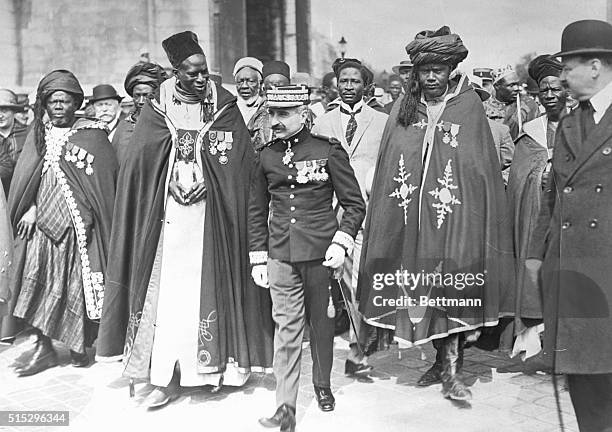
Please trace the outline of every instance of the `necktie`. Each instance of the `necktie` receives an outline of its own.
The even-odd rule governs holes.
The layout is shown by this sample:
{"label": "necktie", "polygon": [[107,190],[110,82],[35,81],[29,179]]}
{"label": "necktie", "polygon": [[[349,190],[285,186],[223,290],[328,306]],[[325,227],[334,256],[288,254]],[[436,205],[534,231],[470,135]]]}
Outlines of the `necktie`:
{"label": "necktie", "polygon": [[581,127],[582,137],[583,141],[585,141],[596,125],[594,119],[594,110],[592,105],[589,100],[580,102],[581,114]]}
{"label": "necktie", "polygon": [[340,107],[342,113],[350,116],[347,126],[346,132],[345,134],[346,140],[349,146],[350,146],[355,133],[357,128],[357,123],[355,117],[355,115],[361,112],[361,108],[353,112],[351,112],[342,107]]}

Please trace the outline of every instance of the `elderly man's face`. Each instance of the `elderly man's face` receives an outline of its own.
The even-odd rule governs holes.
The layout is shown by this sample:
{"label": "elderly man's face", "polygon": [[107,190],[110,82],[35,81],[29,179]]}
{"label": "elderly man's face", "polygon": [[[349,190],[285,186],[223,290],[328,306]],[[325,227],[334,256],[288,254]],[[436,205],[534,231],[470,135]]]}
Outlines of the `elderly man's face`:
{"label": "elderly man's face", "polygon": [[426,100],[430,100],[441,96],[446,92],[448,85],[450,73],[450,66],[445,64],[435,63],[419,65],[417,75],[421,89]]}
{"label": "elderly man's face", "polygon": [[558,118],[559,114],[565,109],[567,98],[567,94],[560,79],[555,76],[547,76],[542,79],[539,84],[539,91],[538,96],[541,103],[544,107],[549,117]]}
{"label": "elderly man's face", "polygon": [[270,125],[275,138],[284,139],[292,136],[301,129],[306,120],[307,114],[307,110],[305,106],[298,106],[300,107],[279,108],[269,107],[268,109]]}
{"label": "elderly man's face", "polygon": [[393,80],[389,83],[388,88],[388,92],[389,92],[391,96],[393,101],[397,100],[397,99],[401,93],[402,89],[402,82],[399,80]]}
{"label": "elderly man's face", "polygon": [[236,89],[241,98],[247,100],[255,98],[259,95],[261,88],[260,74],[250,67],[244,67],[237,73],[235,77]]}
{"label": "elderly man's face", "polygon": [[593,60],[585,60],[575,56],[562,58],[563,70],[560,78],[562,82],[570,91],[573,98],[579,101],[589,100],[595,91],[595,80],[596,68]]}
{"label": "elderly man's face", "polygon": [[399,68],[398,74],[404,83],[408,81],[410,77],[412,71],[412,67],[403,67]]}
{"label": "elderly man's face", "polygon": [[72,94],[62,91],[57,91],[48,97],[46,104],[46,112],[52,124],[57,127],[69,127],[74,123],[75,117],[75,113],[78,108],[76,99]]}
{"label": "elderly man's face", "polygon": [[263,84],[266,91],[276,87],[285,86],[289,85],[289,79],[285,76],[281,74],[269,74],[264,80]]}
{"label": "elderly man's face", "polygon": [[95,111],[95,117],[103,122],[108,123],[112,122],[116,117],[119,110],[119,101],[115,99],[104,99],[93,102],[93,106]]}
{"label": "elderly man's face", "polygon": [[146,100],[154,91],[153,87],[147,84],[141,84],[143,83],[135,85],[132,91],[132,97],[134,101],[134,104],[140,108],[144,106]]}
{"label": "elderly man's face", "polygon": [[345,67],[340,72],[338,79],[338,87],[341,99],[345,103],[351,106],[363,99],[365,89],[364,82],[361,71],[359,69],[351,67]]}
{"label": "elderly man's face", "polygon": [[182,89],[193,95],[204,97],[207,89],[209,77],[210,77],[205,56],[201,54],[194,54],[183,61],[179,67],[174,72],[179,82]]}
{"label": "elderly man's face", "polygon": [[503,78],[494,85],[496,93],[496,97],[499,101],[503,102],[508,103],[515,101],[520,90],[520,84],[518,76],[514,71]]}
{"label": "elderly man's face", "polygon": [[13,126],[15,117],[15,113],[12,108],[4,107],[0,107],[0,129],[9,129]]}

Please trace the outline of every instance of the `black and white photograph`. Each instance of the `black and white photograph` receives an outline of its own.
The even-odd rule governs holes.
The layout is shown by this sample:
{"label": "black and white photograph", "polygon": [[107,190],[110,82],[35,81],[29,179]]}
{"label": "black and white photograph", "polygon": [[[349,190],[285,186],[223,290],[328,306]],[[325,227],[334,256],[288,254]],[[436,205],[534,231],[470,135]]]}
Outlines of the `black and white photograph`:
{"label": "black and white photograph", "polygon": [[612,0],[131,0],[0,0],[0,432],[204,431],[219,432],[612,432]]}

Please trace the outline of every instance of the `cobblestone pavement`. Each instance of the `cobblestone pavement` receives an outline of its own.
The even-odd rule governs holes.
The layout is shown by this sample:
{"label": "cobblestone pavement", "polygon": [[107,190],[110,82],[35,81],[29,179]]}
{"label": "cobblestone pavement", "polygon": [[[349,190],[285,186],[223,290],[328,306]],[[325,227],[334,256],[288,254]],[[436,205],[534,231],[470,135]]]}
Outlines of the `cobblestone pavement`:
{"label": "cobblestone pavement", "polygon": [[[311,385],[311,362],[309,349],[304,351],[300,394],[298,405],[298,432],[318,431],[451,432],[503,432],[508,431],[549,432],[562,430],[559,422],[551,376],[529,371],[530,365],[497,353],[491,353],[474,348],[467,349],[464,364],[465,379],[471,386],[474,397],[470,403],[455,403],[441,397],[440,385],[424,388],[415,387],[416,380],[432,363],[434,356],[431,346],[398,350],[397,346],[371,357],[370,362],[375,368],[369,380],[357,380],[345,377],[342,371],[349,345],[342,337],[336,337],[332,385],[337,402],[335,411],[325,414],[318,409]],[[136,397],[129,399],[128,381],[121,377],[121,363],[96,364],[80,370],[71,366],[68,351],[58,346],[62,365],[31,377],[17,378],[8,366],[30,343],[27,339],[10,348],[0,347],[0,410],[65,410],[70,412],[70,427],[5,427],[0,430],[33,432],[50,430],[65,431],[199,431],[248,432],[265,430],[257,424],[258,417],[271,415],[275,411],[274,378],[270,375],[253,375],[245,387],[239,388],[224,387],[217,393],[211,393],[211,387],[183,389],[179,399],[158,411],[148,411],[138,405],[152,389],[147,383],[136,383]],[[559,392],[565,431],[572,432],[578,431],[569,396],[560,377]]]}

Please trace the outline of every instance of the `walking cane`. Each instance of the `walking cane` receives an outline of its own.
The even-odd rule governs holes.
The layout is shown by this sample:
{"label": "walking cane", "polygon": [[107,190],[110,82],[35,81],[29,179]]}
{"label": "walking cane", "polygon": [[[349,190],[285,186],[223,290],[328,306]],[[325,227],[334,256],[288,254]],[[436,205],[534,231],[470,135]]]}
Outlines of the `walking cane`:
{"label": "walking cane", "polygon": [[[348,299],[343,290],[341,280],[340,281],[342,272],[337,269],[330,269],[330,280],[334,280],[338,285],[342,298],[347,309],[350,323],[356,338],[356,344],[359,352],[361,356],[365,356],[365,354],[358,339],[358,333],[354,319],[351,301],[349,303]],[[333,302],[331,296],[331,285],[329,286],[330,296],[330,304],[333,308]],[[333,318],[335,315],[335,308],[332,316],[330,316],[330,309],[328,305],[328,317]]]}

